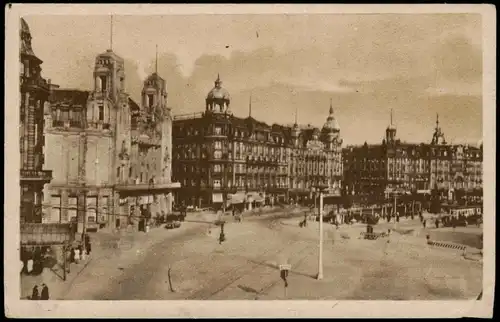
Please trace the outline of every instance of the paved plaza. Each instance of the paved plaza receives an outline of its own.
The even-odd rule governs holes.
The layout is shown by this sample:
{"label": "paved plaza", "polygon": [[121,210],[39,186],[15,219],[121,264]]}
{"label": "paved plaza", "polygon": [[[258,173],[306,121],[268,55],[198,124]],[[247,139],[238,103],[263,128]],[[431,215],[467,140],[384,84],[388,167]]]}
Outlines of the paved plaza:
{"label": "paved plaza", "polygon": [[[357,224],[337,227],[324,223],[324,280],[316,280],[318,265],[318,222],[309,221],[307,227],[300,228],[301,210],[294,213],[277,213],[248,218],[239,224],[228,215],[224,229],[227,240],[219,245],[220,227],[197,220],[186,222],[177,230],[155,228],[147,234],[134,232],[120,237],[120,248],[109,247],[112,243],[104,243],[81,272],[51,291],[55,299],[80,300],[122,300],[213,299],[254,300],[299,299],[372,300],[438,300],[475,298],[481,292],[482,276],[482,261],[475,259],[466,259],[460,251],[431,247],[426,244],[425,237],[432,229],[424,230],[418,220],[404,220],[396,225],[392,222],[375,226],[375,232],[385,230],[390,227],[394,230],[390,237],[373,240],[360,239],[360,233],[366,230],[365,225]],[[292,264],[292,269],[288,278],[289,287],[285,290],[277,268],[284,263]],[[113,237],[102,235],[102,240]]]}

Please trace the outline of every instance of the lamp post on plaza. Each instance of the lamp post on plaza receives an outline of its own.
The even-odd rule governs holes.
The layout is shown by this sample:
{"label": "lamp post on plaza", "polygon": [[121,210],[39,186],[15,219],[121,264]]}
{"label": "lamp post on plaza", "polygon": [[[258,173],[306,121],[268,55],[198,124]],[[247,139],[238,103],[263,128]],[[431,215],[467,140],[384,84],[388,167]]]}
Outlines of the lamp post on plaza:
{"label": "lamp post on plaza", "polygon": [[319,184],[321,185],[319,185],[315,187],[317,191],[319,191],[319,226],[319,248],[318,267],[318,271],[317,280],[319,280],[323,279],[323,194],[326,189],[328,189],[328,185]]}

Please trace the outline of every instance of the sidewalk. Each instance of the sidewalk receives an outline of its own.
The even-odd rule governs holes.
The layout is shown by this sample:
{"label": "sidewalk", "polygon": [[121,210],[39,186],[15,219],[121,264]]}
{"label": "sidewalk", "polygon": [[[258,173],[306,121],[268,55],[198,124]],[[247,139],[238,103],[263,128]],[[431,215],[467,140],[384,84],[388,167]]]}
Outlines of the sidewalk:
{"label": "sidewalk", "polygon": [[58,270],[59,277],[47,267],[40,276],[23,276],[21,280],[21,299],[31,295],[32,289],[35,284],[40,286],[43,282],[48,285],[50,293],[50,298],[55,300],[66,299],[67,295],[77,288],[81,290],[89,287],[93,287],[97,284],[107,285],[107,279],[111,278],[119,272],[117,265],[127,266],[140,258],[143,250],[151,247],[162,240],[175,238],[193,229],[198,229],[203,225],[194,223],[183,223],[180,228],[168,230],[162,227],[154,228],[147,233],[135,231],[125,231],[111,232],[101,231],[91,234],[92,248],[91,254],[85,261],[78,264],[72,263],[66,281],[62,281],[62,268]]}

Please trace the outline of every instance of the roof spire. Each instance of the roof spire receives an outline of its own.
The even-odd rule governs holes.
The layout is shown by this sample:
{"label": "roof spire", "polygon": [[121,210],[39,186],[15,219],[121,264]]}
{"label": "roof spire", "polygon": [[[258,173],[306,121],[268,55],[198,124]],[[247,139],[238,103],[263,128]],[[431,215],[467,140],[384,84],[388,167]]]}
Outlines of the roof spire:
{"label": "roof spire", "polygon": [[251,117],[252,107],[252,95],[250,95],[249,102],[249,117]]}
{"label": "roof spire", "polygon": [[334,111],[333,109],[332,98],[330,98],[330,103],[329,114],[332,115],[333,115]]}
{"label": "roof spire", "polygon": [[439,115],[440,114],[436,113],[436,129],[439,128]]}
{"label": "roof spire", "polygon": [[390,114],[390,124],[392,127],[393,123],[393,110],[391,107]]}
{"label": "roof spire", "polygon": [[156,43],[156,50],[155,54],[156,52],[155,67],[155,73],[158,74],[158,46]]}
{"label": "roof spire", "polygon": [[112,52],[113,46],[113,15],[111,15],[110,18],[110,49]]}
{"label": "roof spire", "polygon": [[298,106],[296,106],[295,117],[295,121],[294,125],[298,125]]}
{"label": "roof spire", "polygon": [[217,78],[215,82],[215,87],[219,87],[221,83],[220,76],[220,75],[218,72]]}

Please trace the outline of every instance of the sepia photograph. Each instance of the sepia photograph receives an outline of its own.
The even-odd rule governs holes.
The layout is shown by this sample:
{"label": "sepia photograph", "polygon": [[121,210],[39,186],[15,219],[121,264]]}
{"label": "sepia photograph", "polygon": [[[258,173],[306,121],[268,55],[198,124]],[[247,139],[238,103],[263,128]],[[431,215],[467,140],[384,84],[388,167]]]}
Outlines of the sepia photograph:
{"label": "sepia photograph", "polygon": [[[495,239],[495,7],[484,5],[414,5],[399,6],[319,5],[105,5],[66,5],[47,4],[6,6],[6,86],[5,205],[5,261],[14,264],[5,272],[6,316],[124,317],[283,316],[323,316],[336,317],[371,316],[439,316],[443,317],[492,316]],[[350,308],[351,301],[362,303]]]}

